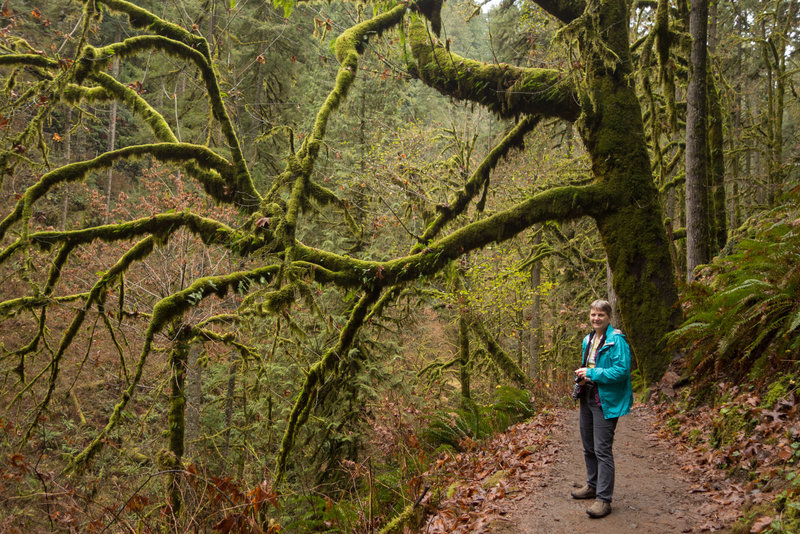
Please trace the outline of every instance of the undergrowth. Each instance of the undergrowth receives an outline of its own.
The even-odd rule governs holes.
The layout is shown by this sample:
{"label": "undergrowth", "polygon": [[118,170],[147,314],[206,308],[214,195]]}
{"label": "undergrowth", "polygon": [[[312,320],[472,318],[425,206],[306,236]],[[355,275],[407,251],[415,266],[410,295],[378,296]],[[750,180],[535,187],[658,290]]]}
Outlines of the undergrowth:
{"label": "undergrowth", "polygon": [[470,399],[462,399],[462,407],[451,411],[438,411],[434,413],[428,426],[422,433],[423,440],[433,449],[462,451],[474,442],[503,431],[510,426],[533,416],[534,408],[528,392],[509,386],[497,386],[492,403],[485,405],[480,405]]}
{"label": "undergrowth", "polygon": [[800,356],[800,261],[800,196],[795,191],[782,206],[753,218],[740,228],[722,254],[700,272],[699,279],[685,287],[682,302],[686,321],[667,337],[672,348],[686,352],[687,373],[697,382],[712,384],[721,376],[737,381],[745,379],[759,387],[765,387],[773,376]]}

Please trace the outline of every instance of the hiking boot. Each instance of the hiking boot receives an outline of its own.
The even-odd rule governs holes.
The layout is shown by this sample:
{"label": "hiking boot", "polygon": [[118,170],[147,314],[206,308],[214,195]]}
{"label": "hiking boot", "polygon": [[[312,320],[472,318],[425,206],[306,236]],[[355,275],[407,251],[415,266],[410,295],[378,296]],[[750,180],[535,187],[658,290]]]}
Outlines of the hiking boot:
{"label": "hiking boot", "polygon": [[592,506],[587,509],[586,512],[591,518],[601,518],[606,516],[611,513],[611,504],[607,502],[599,500],[595,500]]}
{"label": "hiking boot", "polygon": [[572,498],[577,499],[592,499],[596,497],[596,492],[595,488],[590,486],[587,484],[581,488],[577,490],[573,490],[571,493]]}

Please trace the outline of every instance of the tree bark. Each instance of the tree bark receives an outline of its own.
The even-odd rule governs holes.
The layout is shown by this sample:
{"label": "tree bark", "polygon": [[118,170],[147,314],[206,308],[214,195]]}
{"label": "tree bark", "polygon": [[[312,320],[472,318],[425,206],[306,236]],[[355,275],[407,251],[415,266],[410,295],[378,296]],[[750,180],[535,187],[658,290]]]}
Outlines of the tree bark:
{"label": "tree bark", "polygon": [[[536,261],[531,267],[530,283],[532,294],[531,316],[529,324],[530,331],[529,346],[529,376],[534,382],[539,375],[541,370],[541,363],[542,331],[541,316],[542,312],[541,299],[538,288],[541,283],[541,261]],[[540,240],[539,234],[537,234],[534,243],[534,247],[538,244]]]}
{"label": "tree bark", "polygon": [[706,88],[707,52],[708,0],[691,0],[690,32],[692,40],[689,81],[687,93],[686,142],[686,184],[687,274],[687,281],[693,281],[695,268],[699,265],[707,263],[710,257],[709,248],[709,240],[707,176],[707,99]]}
{"label": "tree bark", "polygon": [[587,47],[586,56],[587,99],[592,105],[584,105],[584,119],[577,124],[591,158],[594,179],[620,198],[620,207],[599,214],[595,217],[612,274],[614,289],[618,297],[621,322],[631,344],[637,364],[648,381],[656,380],[663,374],[671,358],[664,350],[661,340],[678,323],[677,292],[662,213],[654,183],[646,144],[640,105],[634,89],[627,80],[631,72],[631,61],[627,29],[628,13],[625,0],[609,0],[600,4],[599,21],[603,41],[620,59],[615,69],[608,68],[595,47]]}

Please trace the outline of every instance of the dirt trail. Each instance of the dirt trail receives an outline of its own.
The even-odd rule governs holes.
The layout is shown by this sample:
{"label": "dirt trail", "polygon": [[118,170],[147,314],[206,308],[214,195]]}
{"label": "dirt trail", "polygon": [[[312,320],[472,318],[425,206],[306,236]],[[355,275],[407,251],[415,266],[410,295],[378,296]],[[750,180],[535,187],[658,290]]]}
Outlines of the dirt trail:
{"label": "dirt trail", "polygon": [[647,407],[638,406],[628,415],[620,419],[616,432],[614,448],[616,469],[616,483],[612,514],[602,519],[590,519],[584,511],[592,501],[580,501],[570,498],[570,491],[585,480],[583,456],[578,433],[578,410],[562,410],[559,419],[564,422],[553,429],[551,443],[554,448],[554,459],[532,480],[523,485],[523,497],[503,503],[503,519],[493,521],[487,532],[526,534],[592,532],[596,534],[700,532],[698,525],[704,521],[697,512],[704,501],[704,496],[690,492],[691,482],[682,474],[680,461],[666,443],[652,435],[654,418]]}

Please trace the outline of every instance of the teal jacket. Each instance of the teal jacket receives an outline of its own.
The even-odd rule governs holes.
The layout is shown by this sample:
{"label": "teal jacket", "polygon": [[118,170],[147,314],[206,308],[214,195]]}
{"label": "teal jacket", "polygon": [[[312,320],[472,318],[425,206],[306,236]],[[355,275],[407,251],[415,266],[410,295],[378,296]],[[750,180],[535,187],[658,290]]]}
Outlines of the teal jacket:
{"label": "teal jacket", "polygon": [[[631,379],[631,357],[630,348],[623,333],[609,325],[606,331],[606,338],[603,346],[599,349],[596,361],[596,367],[587,370],[587,377],[597,385],[602,410],[605,419],[623,416],[630,412],[633,402],[633,397]],[[582,354],[586,354],[586,348],[593,334],[589,333],[583,340],[582,347]]]}

